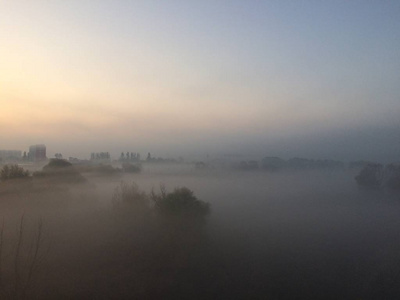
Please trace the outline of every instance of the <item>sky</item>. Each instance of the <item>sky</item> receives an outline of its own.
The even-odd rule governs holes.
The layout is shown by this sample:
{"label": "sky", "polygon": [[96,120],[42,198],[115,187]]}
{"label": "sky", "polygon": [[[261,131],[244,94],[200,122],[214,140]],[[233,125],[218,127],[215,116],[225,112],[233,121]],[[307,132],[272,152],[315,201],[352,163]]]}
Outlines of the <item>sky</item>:
{"label": "sky", "polygon": [[189,0],[151,1],[84,1],[0,0],[0,149],[27,150],[30,144],[46,143],[49,157],[59,152],[68,157],[89,158],[91,152],[109,151],[116,159],[123,150],[164,157],[203,157],[207,155],[240,154],[252,157],[277,156],[288,158],[296,156],[345,160],[363,159],[400,162],[400,1],[339,0],[333,1],[193,1]]}

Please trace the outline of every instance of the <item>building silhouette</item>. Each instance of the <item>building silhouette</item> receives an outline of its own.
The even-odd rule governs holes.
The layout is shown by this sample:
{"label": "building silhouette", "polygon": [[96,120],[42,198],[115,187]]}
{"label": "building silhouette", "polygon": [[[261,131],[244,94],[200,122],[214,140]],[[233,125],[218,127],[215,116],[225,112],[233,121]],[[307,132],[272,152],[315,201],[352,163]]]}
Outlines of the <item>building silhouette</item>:
{"label": "building silhouette", "polygon": [[39,145],[33,145],[29,147],[29,150],[28,157],[30,161],[42,161],[47,159],[46,152],[46,146],[42,144],[37,144]]}

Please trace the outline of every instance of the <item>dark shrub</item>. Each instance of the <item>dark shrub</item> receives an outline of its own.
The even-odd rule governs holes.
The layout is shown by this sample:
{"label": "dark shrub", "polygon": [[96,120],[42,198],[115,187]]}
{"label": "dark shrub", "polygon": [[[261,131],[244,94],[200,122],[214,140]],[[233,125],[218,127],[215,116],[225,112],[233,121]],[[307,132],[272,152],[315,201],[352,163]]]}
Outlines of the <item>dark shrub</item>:
{"label": "dark shrub", "polygon": [[381,164],[367,164],[369,165],[365,166],[355,178],[356,181],[359,186],[373,188],[378,188],[382,187],[383,181],[383,168]]}
{"label": "dark shrub", "polygon": [[121,170],[117,168],[115,168],[108,164],[98,164],[93,165],[89,165],[83,168],[79,168],[79,170],[81,170],[85,172],[94,173],[104,175],[113,175],[117,174],[121,172]]}
{"label": "dark shrub", "polygon": [[4,165],[0,172],[0,179],[3,181],[11,179],[20,178],[29,177],[29,171],[25,170],[21,167],[16,164],[12,165]]}
{"label": "dark shrub", "polygon": [[45,177],[52,180],[59,182],[70,183],[81,183],[87,181],[80,173],[80,172],[75,169],[72,164],[67,161],[63,159],[51,159],[49,163],[43,167],[43,170],[41,171],[34,172],[33,177]]}
{"label": "dark shrub", "polygon": [[72,164],[69,162],[63,159],[50,159],[49,163],[43,167],[43,170],[47,170],[54,169],[63,168],[72,167]]}
{"label": "dark shrub", "polygon": [[167,193],[163,187],[161,187],[161,192],[158,194],[152,193],[152,198],[155,202],[155,209],[161,213],[161,214],[175,216],[186,216],[190,217],[203,218],[210,213],[210,204],[198,199],[191,190],[185,187],[179,188],[175,188],[174,192]]}
{"label": "dark shrub", "polygon": [[131,206],[144,208],[145,207],[149,208],[149,198],[147,194],[139,189],[139,187],[133,181],[130,185],[124,182],[121,182],[119,186],[115,189],[112,197],[112,201],[114,208],[120,207],[122,206],[126,207],[127,205]]}

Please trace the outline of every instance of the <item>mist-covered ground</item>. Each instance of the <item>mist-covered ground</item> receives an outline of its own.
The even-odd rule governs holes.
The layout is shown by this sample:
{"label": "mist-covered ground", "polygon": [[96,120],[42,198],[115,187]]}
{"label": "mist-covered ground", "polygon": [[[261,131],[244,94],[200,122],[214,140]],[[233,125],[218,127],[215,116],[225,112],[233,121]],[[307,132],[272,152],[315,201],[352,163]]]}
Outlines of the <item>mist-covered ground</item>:
{"label": "mist-covered ground", "polygon": [[[0,209],[4,222],[0,287],[4,298],[17,299],[242,299],[394,299],[400,297],[400,256],[400,195],[386,191],[360,190],[354,182],[355,171],[284,171],[280,172],[205,170],[195,170],[191,165],[145,165],[141,173],[126,175],[83,174],[88,181],[79,185],[19,180],[0,183]],[[197,197],[211,204],[211,214],[202,225],[158,217],[151,208],[121,205],[111,200],[115,189],[123,181],[128,184],[135,182],[146,194],[163,184],[168,191],[185,186],[192,190]],[[29,279],[30,268],[39,230],[40,219],[42,224],[39,252],[41,258]],[[19,259],[15,253],[15,249],[20,249]]]}

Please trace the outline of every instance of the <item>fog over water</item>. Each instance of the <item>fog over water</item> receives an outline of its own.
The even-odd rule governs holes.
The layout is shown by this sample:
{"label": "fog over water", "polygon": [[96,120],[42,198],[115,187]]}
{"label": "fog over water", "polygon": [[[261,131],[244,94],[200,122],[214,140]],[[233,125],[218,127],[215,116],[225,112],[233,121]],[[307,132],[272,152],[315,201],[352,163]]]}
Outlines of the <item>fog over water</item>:
{"label": "fog over water", "polygon": [[[35,238],[38,217],[43,221],[43,239],[39,253],[43,251],[43,258],[33,276],[24,297],[17,293],[17,298],[38,299],[70,298],[83,299],[94,297],[101,299],[173,299],[177,297],[201,299],[209,298],[268,299],[320,298],[343,299],[363,298],[368,299],[396,298],[400,293],[397,283],[400,273],[400,261],[397,254],[400,249],[400,194],[387,190],[360,189],[353,178],[359,171],[354,169],[320,170],[245,171],[222,169],[197,169],[191,164],[144,164],[141,173],[107,175],[100,173],[82,173],[88,182],[80,184],[51,183],[38,177],[28,181],[5,181],[0,186],[0,206],[5,225],[3,250],[14,254],[22,215],[24,227],[21,256],[31,257],[29,243]],[[134,181],[143,192],[158,191],[161,185],[169,192],[178,187],[186,187],[193,191],[195,196],[211,205],[211,213],[200,228],[183,220],[163,218],[150,209],[133,203],[114,202],[113,197],[122,181],[129,185]],[[6,281],[1,290],[11,300],[16,283],[12,265],[15,257],[10,254],[2,258],[5,265],[0,271]],[[18,266],[22,282],[26,275],[26,266]]]}

